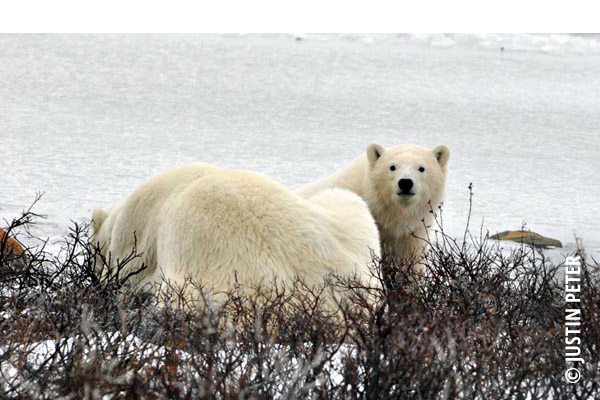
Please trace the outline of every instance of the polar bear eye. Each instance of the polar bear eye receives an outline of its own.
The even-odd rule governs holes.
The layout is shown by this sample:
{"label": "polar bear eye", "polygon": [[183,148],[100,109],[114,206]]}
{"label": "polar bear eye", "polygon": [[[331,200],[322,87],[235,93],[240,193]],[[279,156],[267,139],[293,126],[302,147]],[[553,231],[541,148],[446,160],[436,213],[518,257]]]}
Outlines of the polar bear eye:
{"label": "polar bear eye", "polygon": [[418,172],[424,172],[425,171],[425,167],[421,166],[420,166],[418,170],[420,171]]}
{"label": "polar bear eye", "polygon": [[389,167],[390,171],[395,171],[396,170],[396,166],[394,165],[392,165]]}

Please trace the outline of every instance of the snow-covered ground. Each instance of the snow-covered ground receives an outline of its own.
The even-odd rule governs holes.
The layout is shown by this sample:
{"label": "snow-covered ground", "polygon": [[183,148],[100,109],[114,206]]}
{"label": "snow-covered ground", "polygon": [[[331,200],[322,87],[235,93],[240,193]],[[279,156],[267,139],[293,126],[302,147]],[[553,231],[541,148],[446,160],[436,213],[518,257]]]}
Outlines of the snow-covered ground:
{"label": "snow-covered ground", "polygon": [[376,140],[387,146],[408,142],[428,146],[447,144],[452,151],[443,222],[450,233],[460,235],[467,219],[469,181],[474,183],[473,225],[494,232],[520,228],[524,221],[529,229],[556,238],[572,249],[574,232],[581,237],[590,255],[599,255],[600,171],[600,36],[583,35],[294,35],[0,35],[0,141],[2,148],[0,183],[0,218],[11,219],[32,201],[38,190],[46,193],[36,210],[49,218],[36,228],[40,234],[59,239],[70,220],[86,221],[94,207],[111,204],[130,192],[147,177],[159,171],[196,160],[261,171],[295,188],[343,166],[364,151],[367,143]]}

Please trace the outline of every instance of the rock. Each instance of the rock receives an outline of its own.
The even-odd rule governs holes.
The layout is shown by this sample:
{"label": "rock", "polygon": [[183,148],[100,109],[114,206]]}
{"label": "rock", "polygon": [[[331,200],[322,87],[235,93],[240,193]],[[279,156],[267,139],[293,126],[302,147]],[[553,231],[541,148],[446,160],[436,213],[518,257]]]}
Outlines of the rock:
{"label": "rock", "polygon": [[490,236],[490,239],[501,240],[508,240],[531,245],[538,247],[544,248],[549,247],[556,247],[561,248],[562,244],[559,240],[545,237],[537,233],[530,231],[526,231],[520,230],[518,231],[504,231],[494,235]]}
{"label": "rock", "polygon": [[3,253],[15,256],[19,256],[23,254],[24,250],[22,246],[19,242],[12,238],[7,236],[6,232],[0,227],[0,249],[3,249]]}

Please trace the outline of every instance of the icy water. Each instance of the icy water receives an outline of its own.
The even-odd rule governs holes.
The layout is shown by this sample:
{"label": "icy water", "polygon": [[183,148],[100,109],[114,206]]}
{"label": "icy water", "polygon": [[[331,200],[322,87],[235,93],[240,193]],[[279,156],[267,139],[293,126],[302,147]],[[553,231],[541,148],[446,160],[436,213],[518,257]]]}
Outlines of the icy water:
{"label": "icy water", "polygon": [[526,227],[572,246],[574,231],[582,238],[590,253],[597,254],[600,247],[600,155],[600,43],[597,37],[565,36],[407,36],[179,35],[0,35],[0,141],[2,148],[0,184],[0,218],[13,219],[40,191],[46,194],[36,210],[49,216],[37,229],[44,235],[57,239],[65,233],[69,220],[86,221],[94,207],[109,205],[131,192],[143,180],[157,172],[195,160],[261,171],[294,188],[336,170],[364,152],[368,142],[377,141],[387,146],[409,143],[432,147],[443,143],[451,148],[450,170],[447,184],[444,219],[448,232],[459,235],[466,224],[470,181],[474,187],[472,225],[494,232]]}

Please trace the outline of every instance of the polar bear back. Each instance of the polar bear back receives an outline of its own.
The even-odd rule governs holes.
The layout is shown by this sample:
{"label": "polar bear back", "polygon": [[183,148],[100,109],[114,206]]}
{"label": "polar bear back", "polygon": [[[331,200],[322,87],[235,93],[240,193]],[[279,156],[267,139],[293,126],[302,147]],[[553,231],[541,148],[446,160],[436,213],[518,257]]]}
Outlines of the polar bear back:
{"label": "polar bear back", "polygon": [[106,213],[101,209],[94,210],[93,218],[101,217],[102,221],[95,221],[94,226],[93,238],[109,254],[114,261],[123,260],[135,254],[141,255],[133,259],[128,264],[128,269],[135,270],[140,269],[144,264],[147,268],[133,279],[143,279],[154,272],[157,263],[156,256],[156,241],[160,228],[158,216],[162,213],[162,209],[172,196],[200,177],[220,169],[207,163],[192,163],[181,167],[158,174],[148,180],[138,187],[130,196],[109,208]]}
{"label": "polar bear back", "polygon": [[[332,191],[327,200],[307,201],[271,179],[253,172],[232,170],[220,170],[196,180],[174,197],[163,211],[163,232],[157,244],[159,266],[168,266],[171,278],[182,281],[189,273],[216,288],[230,287],[235,279],[240,283],[254,285],[275,280],[290,284],[297,276],[310,284],[320,284],[328,273],[347,274],[366,274],[367,259],[371,259],[370,248],[379,249],[377,230],[365,203],[353,194],[345,191]],[[343,229],[349,218],[355,220],[353,230]]]}
{"label": "polar bear back", "polygon": [[328,274],[357,275],[360,279],[371,280],[369,266],[373,255],[379,256],[379,236],[377,228],[366,204],[360,197],[348,191],[339,189],[326,190],[307,200],[264,175],[247,171],[222,169],[208,164],[195,163],[155,176],[143,184],[130,196],[107,211],[94,211],[94,216],[101,215],[99,221],[94,224],[94,238],[110,250],[113,259],[125,259],[135,247],[143,256],[130,262],[129,270],[145,264],[148,268],[134,278],[141,284],[158,281],[164,277],[179,284],[189,276],[218,291],[226,290],[235,282],[252,286],[276,280],[284,284],[291,284],[297,276],[308,284],[320,284]]}

